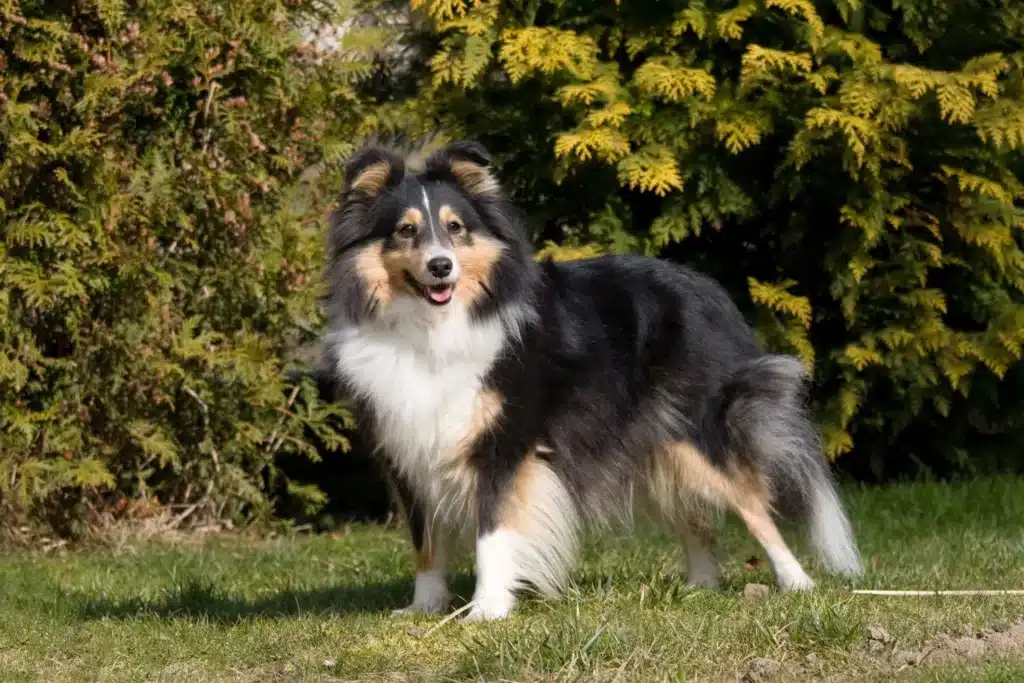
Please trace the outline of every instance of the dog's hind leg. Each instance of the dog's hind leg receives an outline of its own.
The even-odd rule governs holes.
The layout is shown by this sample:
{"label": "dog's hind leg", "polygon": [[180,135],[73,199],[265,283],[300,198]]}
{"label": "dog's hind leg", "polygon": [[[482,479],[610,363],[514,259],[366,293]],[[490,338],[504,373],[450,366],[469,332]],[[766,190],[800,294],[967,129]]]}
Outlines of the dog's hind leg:
{"label": "dog's hind leg", "polygon": [[728,474],[715,466],[693,444],[679,443],[669,447],[667,455],[676,466],[679,485],[711,503],[720,505],[724,504],[733,509],[744,522],[748,530],[764,549],[773,567],[779,588],[785,590],[801,590],[813,588],[815,583],[806,573],[787,545],[772,518],[768,492],[758,481],[755,474],[738,469]]}
{"label": "dog's hind leg", "polygon": [[819,430],[812,422],[806,406],[807,380],[806,370],[801,362],[792,357],[767,355],[749,360],[734,370],[725,385],[715,394],[701,422],[701,443],[714,457],[716,462],[732,474],[744,473],[744,499],[737,508],[754,535],[769,549],[775,566],[782,567],[780,581],[793,587],[804,587],[811,583],[783,543],[769,513],[776,513],[803,526],[809,533],[812,547],[829,570],[853,577],[860,575],[863,570],[856,542],[827,464],[821,455]]}
{"label": "dog's hind leg", "polygon": [[808,590],[814,588],[815,583],[806,573],[786,543],[773,520],[764,493],[750,486],[744,496],[732,505],[746,525],[749,531],[764,549],[772,565],[778,587],[782,590]]}
{"label": "dog's hind leg", "polygon": [[687,582],[692,586],[715,588],[719,587],[721,576],[721,567],[715,551],[713,518],[707,513],[702,511],[687,511],[682,514],[682,519],[677,525],[685,547],[687,571]]}

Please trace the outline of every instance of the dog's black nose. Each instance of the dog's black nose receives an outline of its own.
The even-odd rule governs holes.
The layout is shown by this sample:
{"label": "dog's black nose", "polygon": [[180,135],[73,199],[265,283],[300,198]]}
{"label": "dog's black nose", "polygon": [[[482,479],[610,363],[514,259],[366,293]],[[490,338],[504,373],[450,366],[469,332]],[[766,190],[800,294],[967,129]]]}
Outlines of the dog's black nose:
{"label": "dog's black nose", "polygon": [[441,279],[447,277],[451,272],[453,267],[453,263],[451,259],[447,257],[436,257],[429,260],[427,264],[428,271],[435,277]]}

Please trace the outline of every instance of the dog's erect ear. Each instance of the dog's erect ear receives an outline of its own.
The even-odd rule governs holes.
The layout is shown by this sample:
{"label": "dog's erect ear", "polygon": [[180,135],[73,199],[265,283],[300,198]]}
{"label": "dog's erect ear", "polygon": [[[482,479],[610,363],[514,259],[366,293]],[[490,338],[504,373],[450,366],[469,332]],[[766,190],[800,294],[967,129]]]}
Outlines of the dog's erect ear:
{"label": "dog's erect ear", "polygon": [[458,141],[450,144],[434,152],[427,158],[425,166],[428,175],[436,177],[451,177],[471,196],[483,198],[500,195],[500,185],[492,173],[490,167],[492,159],[486,148],[480,143],[473,141]]}
{"label": "dog's erect ear", "polygon": [[345,167],[345,183],[347,191],[357,191],[369,197],[375,197],[387,186],[396,184],[403,178],[405,170],[404,160],[396,154],[384,148],[374,146],[363,149],[350,158]]}

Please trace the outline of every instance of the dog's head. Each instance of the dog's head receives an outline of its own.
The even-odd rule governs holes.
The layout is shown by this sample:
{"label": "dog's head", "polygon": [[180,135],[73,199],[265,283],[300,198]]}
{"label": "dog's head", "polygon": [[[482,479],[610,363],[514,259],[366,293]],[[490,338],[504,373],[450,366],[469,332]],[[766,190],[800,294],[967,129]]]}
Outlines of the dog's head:
{"label": "dog's head", "polygon": [[365,148],[349,161],[340,205],[332,221],[329,243],[331,292],[335,312],[351,322],[386,314],[397,302],[409,306],[412,300],[443,315],[443,309],[462,306],[477,314],[496,306],[501,295],[507,295],[511,271],[526,256],[530,247],[492,171],[489,152],[476,142],[455,142],[429,155],[421,172],[410,172],[403,156],[382,147]]}

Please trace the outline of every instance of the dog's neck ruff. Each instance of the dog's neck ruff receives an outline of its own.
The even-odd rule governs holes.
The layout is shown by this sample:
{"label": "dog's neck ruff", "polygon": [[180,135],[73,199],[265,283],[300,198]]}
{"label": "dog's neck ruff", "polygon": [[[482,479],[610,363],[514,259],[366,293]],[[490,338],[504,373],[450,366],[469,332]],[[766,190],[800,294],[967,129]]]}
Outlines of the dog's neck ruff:
{"label": "dog's neck ruff", "polygon": [[465,457],[464,439],[471,432],[474,412],[483,382],[503,350],[518,333],[524,319],[523,311],[512,309],[474,321],[465,307],[459,305],[442,310],[428,308],[422,302],[411,300],[392,303],[385,317],[342,328],[332,335],[337,369],[351,390],[369,407],[378,447],[414,490],[431,513],[442,517],[453,526],[462,526],[472,519],[475,479]]}

